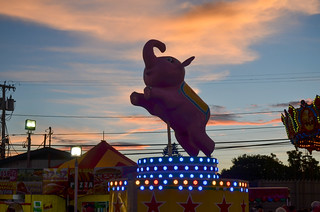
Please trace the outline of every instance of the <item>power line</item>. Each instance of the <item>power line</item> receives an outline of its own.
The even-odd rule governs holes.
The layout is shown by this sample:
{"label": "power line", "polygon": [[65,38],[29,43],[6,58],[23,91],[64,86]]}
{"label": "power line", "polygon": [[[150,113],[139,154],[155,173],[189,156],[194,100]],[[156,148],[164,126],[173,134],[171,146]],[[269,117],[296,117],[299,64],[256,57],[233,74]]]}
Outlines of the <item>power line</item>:
{"label": "power line", "polygon": [[[215,144],[226,144],[245,143],[250,143],[265,142],[284,141],[289,141],[289,139],[283,138],[277,138],[275,139],[263,139],[249,140],[245,140],[227,141],[216,141]],[[115,147],[139,147],[158,146],[162,146],[167,144],[165,143],[158,143],[136,144],[112,144],[108,143],[112,146]],[[53,144],[52,147],[71,147],[76,145],[79,146],[79,145],[85,147],[93,147],[97,145],[95,144],[68,144],[70,145],[64,144]],[[24,144],[20,144],[14,143],[16,144],[10,144],[13,146],[21,146]],[[37,144],[32,145],[31,143],[31,146],[40,146]]]}
{"label": "power line", "polygon": [[283,126],[265,126],[261,127],[249,127],[233,128],[228,128],[212,129],[208,129],[205,131],[226,131],[241,130],[253,130],[264,129],[268,129],[283,128]]}
{"label": "power line", "polygon": [[[318,72],[303,72],[303,76],[301,72],[299,73],[261,74],[259,75],[234,75],[222,80],[216,81],[209,81],[205,78],[192,79],[188,79],[188,81],[197,83],[201,82],[202,83],[217,83],[221,84],[226,83],[224,84],[233,83],[253,83],[270,82],[274,83],[275,82],[285,82],[308,81],[319,81],[320,77]],[[50,86],[62,86],[60,85],[69,86],[113,86],[116,82],[112,80],[108,79],[96,80],[76,80],[71,80],[37,80],[39,81],[33,80],[24,80],[16,81],[19,85],[23,84],[24,85],[29,85]],[[126,79],[126,84],[133,82],[140,82],[142,79],[135,77],[130,78]],[[312,74],[314,76],[309,76]]]}
{"label": "power line", "polygon": [[[160,134],[167,133],[166,129],[162,131],[148,131],[128,132],[94,132],[74,133],[56,133],[53,135],[58,136],[67,136],[86,135],[104,135],[102,134],[109,135],[118,135],[137,134]],[[283,126],[265,126],[261,127],[249,127],[233,128],[229,128],[209,129],[205,130],[210,132],[214,131],[228,131],[247,130],[253,130],[266,129],[270,129],[283,128]],[[9,135],[12,136],[24,136],[27,134],[23,133],[13,133]],[[39,136],[39,135],[43,136],[43,133],[35,133],[31,135]]]}
{"label": "power line", "polygon": [[[119,119],[124,118],[128,119],[132,118],[136,119],[137,118],[158,118],[158,117],[147,115],[149,116],[139,115],[130,115],[126,116],[122,115],[114,116],[93,116],[73,115],[53,115],[33,114],[12,114],[12,116],[25,117],[32,117],[51,118],[74,118],[101,119]],[[235,113],[224,113],[216,114],[212,113],[210,117],[228,116],[233,115],[250,115],[261,114],[280,113],[284,111],[280,110],[276,110],[274,111],[261,111],[255,112]]]}
{"label": "power line", "polygon": [[217,144],[227,144],[242,143],[262,142],[277,141],[289,141],[289,139],[285,138],[280,138],[276,139],[269,139],[249,140],[232,141],[220,142],[214,142]]}
{"label": "power line", "polygon": [[272,143],[257,144],[249,145],[233,146],[218,147],[216,148],[217,150],[224,149],[242,148],[253,147],[260,147],[265,146],[276,145],[289,144],[289,142],[274,142]]}
{"label": "power line", "polygon": [[[249,145],[235,146],[221,147],[217,147],[216,150],[232,149],[245,148],[259,147],[263,147],[273,145],[281,145],[288,144],[288,142],[281,142],[277,143],[270,143],[255,145]],[[161,154],[164,152],[137,152],[135,153],[122,153],[122,154],[127,156],[128,155],[138,155],[155,154]],[[181,152],[185,152],[183,151],[178,151]]]}
{"label": "power line", "polygon": [[[167,144],[110,144],[111,146],[116,147],[140,147],[157,146],[162,146]],[[51,147],[71,147],[76,146],[89,147],[93,147],[97,145],[95,144],[57,144],[53,145],[52,143]],[[20,144],[14,143],[16,144],[10,144],[14,146],[20,146],[24,144]],[[31,146],[40,146],[37,144],[31,144]]]}
{"label": "power line", "polygon": [[201,82],[204,84],[228,84],[233,83],[231,84],[256,83],[267,83],[271,82],[274,83],[279,82],[277,83],[284,82],[295,82],[304,81],[302,82],[311,81],[320,81],[320,77],[316,76],[318,77],[295,77],[281,78],[277,78],[259,79],[255,78],[249,79],[237,79],[233,80],[229,79],[230,80],[212,81],[198,81]]}
{"label": "power line", "polygon": [[90,116],[72,115],[50,115],[32,114],[12,114],[12,116],[29,117],[34,117],[51,118],[80,118],[97,119],[110,119],[133,118],[158,118],[154,116],[139,116],[141,115],[135,116],[131,115],[131,116],[95,116]]}
{"label": "power line", "polygon": [[[156,154],[160,154],[164,153],[160,150],[164,150],[162,149],[157,149],[159,148],[153,149],[146,148],[144,149],[119,149],[118,151],[124,152],[123,155],[137,155]],[[216,147],[216,150],[233,149],[249,148],[256,147],[263,147],[273,145],[282,145],[289,144],[291,143],[287,141],[285,142],[273,142],[258,144],[246,145],[226,146]],[[216,142],[216,144],[229,144],[237,142],[237,143],[242,142],[242,143],[255,142],[276,141],[287,140],[289,139],[267,139],[265,140],[256,140],[246,141],[220,142]],[[110,145],[116,147],[116,146],[121,147],[130,147],[137,146],[135,147],[148,146],[166,146],[166,144],[146,144],[138,145],[140,144],[135,145],[131,145],[127,144],[128,145]],[[60,147],[71,147],[75,145],[53,145],[51,146]],[[130,153],[126,153],[126,151],[138,151],[140,152]],[[9,144],[12,146],[18,146],[23,144]],[[87,147],[92,146],[96,146],[94,145],[81,145]],[[21,152],[26,150],[14,150],[17,152]],[[160,151],[162,152],[150,152],[151,151]],[[184,152],[186,151],[182,150],[178,152]],[[33,146],[39,146],[37,145],[30,145]],[[183,148],[178,148],[181,149]],[[149,152],[145,152],[146,151],[147,151]]]}

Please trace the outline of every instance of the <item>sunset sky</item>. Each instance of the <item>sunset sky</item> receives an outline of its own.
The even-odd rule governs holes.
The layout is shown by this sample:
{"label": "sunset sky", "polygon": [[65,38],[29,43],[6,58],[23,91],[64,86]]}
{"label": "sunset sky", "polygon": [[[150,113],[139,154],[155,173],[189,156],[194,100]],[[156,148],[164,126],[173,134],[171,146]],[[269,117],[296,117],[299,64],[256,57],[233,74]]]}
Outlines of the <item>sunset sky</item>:
{"label": "sunset sky", "polygon": [[[37,127],[32,138],[32,144],[40,145],[44,139],[43,135],[50,126],[53,130],[52,145],[97,144],[103,139],[103,131],[105,140],[111,144],[163,144],[163,146],[141,147],[136,151],[120,151],[124,153],[136,153],[159,152],[164,148],[167,141],[166,126],[161,120],[148,114],[145,109],[131,105],[129,97],[133,91],[142,92],[145,86],[142,77],[144,66],[142,55],[143,45],[150,39],[157,39],[165,43],[167,48],[165,54],[155,49],[156,56],[169,55],[183,61],[191,56],[195,56],[195,60],[186,68],[186,81],[210,107],[212,117],[207,126],[207,133],[216,143],[216,149],[212,156],[220,160],[219,169],[231,167],[231,159],[243,154],[276,154],[285,164],[287,159],[286,151],[295,149],[286,138],[285,130],[280,119],[281,111],[288,108],[289,104],[299,108],[299,103],[303,98],[310,103],[320,92],[319,86],[320,76],[320,0],[234,0],[216,1],[202,0],[184,1],[176,0],[148,1],[144,0],[122,1],[97,0],[85,1],[14,0],[8,1],[0,0],[0,84],[13,84],[16,88],[15,92],[7,90],[7,96],[12,95],[16,102],[15,109],[11,116],[7,116],[7,127],[11,144],[23,144],[26,140],[26,131],[23,126],[26,119],[33,119],[37,121]],[[136,162],[138,158],[153,155],[127,155]],[[320,162],[320,152],[314,152],[313,156]],[[25,150],[22,146],[14,146],[14,150]],[[244,146],[231,149],[225,147]],[[10,146],[12,155],[16,153]],[[244,147],[257,144],[261,146]],[[173,143],[176,141],[172,132]]]}

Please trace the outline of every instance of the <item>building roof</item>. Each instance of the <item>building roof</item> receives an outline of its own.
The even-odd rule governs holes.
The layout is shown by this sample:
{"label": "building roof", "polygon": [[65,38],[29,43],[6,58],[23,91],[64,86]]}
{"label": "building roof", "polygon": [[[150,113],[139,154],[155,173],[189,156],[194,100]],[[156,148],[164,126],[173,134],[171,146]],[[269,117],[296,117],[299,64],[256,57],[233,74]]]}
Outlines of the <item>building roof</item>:
{"label": "building roof", "polygon": [[[48,160],[48,157],[50,157],[50,160],[68,160],[72,158],[70,152],[68,152],[56,149],[49,147],[45,147],[40,149],[30,151],[30,160]],[[21,161],[27,161],[27,153],[24,153],[17,155],[5,158],[5,159],[0,160],[0,167],[4,167],[7,164],[16,162]]]}

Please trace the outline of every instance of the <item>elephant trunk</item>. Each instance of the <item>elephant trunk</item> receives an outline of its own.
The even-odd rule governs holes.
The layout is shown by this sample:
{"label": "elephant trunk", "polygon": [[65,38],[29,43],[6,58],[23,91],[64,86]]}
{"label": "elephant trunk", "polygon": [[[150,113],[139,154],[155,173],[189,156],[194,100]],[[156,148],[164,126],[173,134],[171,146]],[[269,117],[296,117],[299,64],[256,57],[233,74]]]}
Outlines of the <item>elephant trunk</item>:
{"label": "elephant trunk", "polygon": [[146,68],[147,69],[148,69],[152,68],[156,61],[156,57],[153,50],[153,47],[157,47],[162,53],[166,50],[166,48],[165,44],[157,40],[150,40],[144,45],[143,52],[143,58]]}

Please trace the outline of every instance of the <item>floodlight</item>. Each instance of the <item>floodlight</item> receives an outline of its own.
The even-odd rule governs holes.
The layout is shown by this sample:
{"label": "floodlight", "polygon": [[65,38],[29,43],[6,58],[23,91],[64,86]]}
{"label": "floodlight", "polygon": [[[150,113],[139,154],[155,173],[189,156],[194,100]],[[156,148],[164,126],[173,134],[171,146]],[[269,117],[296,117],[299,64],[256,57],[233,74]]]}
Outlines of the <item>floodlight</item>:
{"label": "floodlight", "polygon": [[31,120],[27,119],[25,122],[25,129],[27,130],[31,130],[32,131],[36,129],[36,121],[35,120]]}
{"label": "floodlight", "polygon": [[71,148],[71,156],[76,157],[77,157],[81,156],[82,152],[82,148],[79,146],[74,146],[72,147]]}

